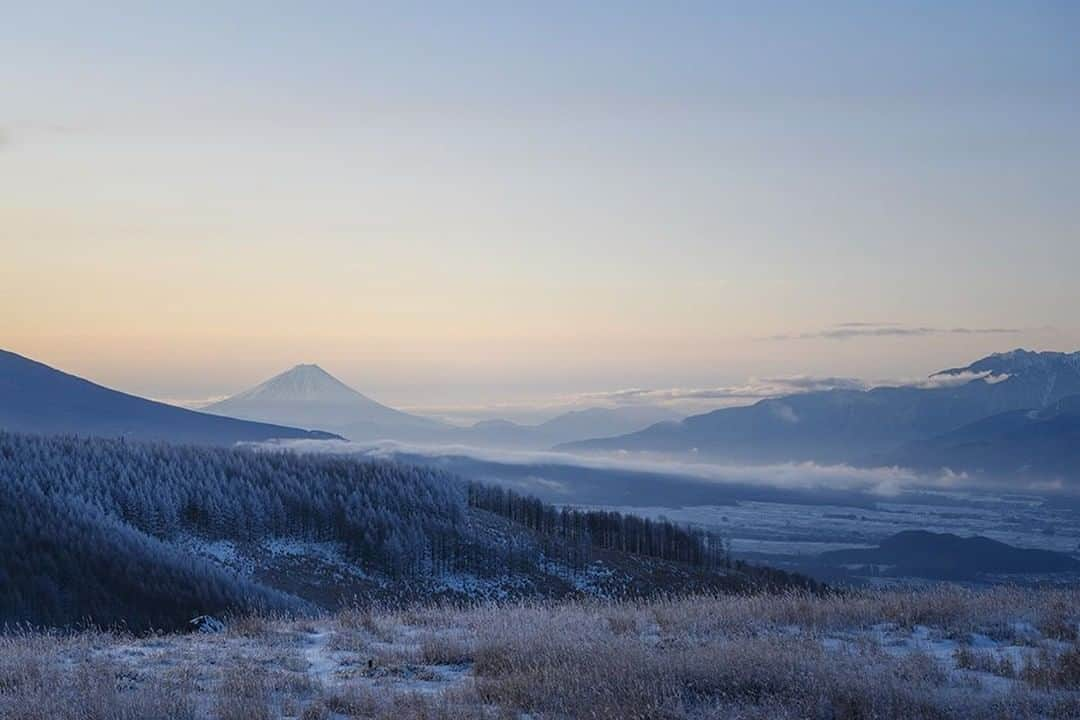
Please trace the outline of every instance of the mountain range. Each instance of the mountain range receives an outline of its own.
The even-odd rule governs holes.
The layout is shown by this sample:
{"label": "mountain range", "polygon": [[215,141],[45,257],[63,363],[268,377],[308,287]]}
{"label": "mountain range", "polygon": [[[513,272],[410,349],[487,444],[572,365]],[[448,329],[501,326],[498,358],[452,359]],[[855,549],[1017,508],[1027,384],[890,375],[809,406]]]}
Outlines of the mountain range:
{"label": "mountain range", "polygon": [[799,462],[906,467],[922,471],[949,470],[980,475],[1053,481],[1080,479],[1080,353],[1014,351],[987,356],[971,364],[937,372],[921,385],[879,387],[868,390],[836,389],[763,400],[750,406],[723,409],[682,419],[659,407],[594,408],[569,412],[534,426],[490,420],[462,428],[394,409],[362,395],[316,365],[299,365],[261,384],[197,412],[114,391],[7,351],[0,351],[0,430],[49,434],[65,433],[219,445],[274,439],[326,439],[379,440],[532,449],[556,448],[575,452],[618,451],[661,453],[750,464]]}
{"label": "mountain range", "polygon": [[505,420],[488,420],[462,427],[403,412],[379,403],[350,387],[317,365],[302,363],[252,388],[205,407],[205,412],[258,421],[293,425],[333,432],[356,442],[388,440],[530,449],[547,449],[554,445],[600,434],[616,434],[634,431],[663,420],[674,420],[682,417],[667,409],[652,407],[594,408],[569,411],[536,425],[521,424]]}
{"label": "mountain range", "polygon": [[539,424],[521,424],[504,420],[492,420],[479,422],[468,428],[458,428],[447,434],[446,439],[467,444],[524,449],[547,449],[556,445],[588,437],[603,429],[605,433],[616,434],[632,432],[659,422],[676,421],[683,416],[663,407],[647,406],[631,406],[629,407],[605,408],[597,407],[565,412]]}
{"label": "mountain range", "polygon": [[193,411],[119,392],[55,369],[12,352],[0,350],[0,429],[35,434],[70,434],[217,445],[278,439],[333,439],[335,435],[324,432],[314,432],[280,425],[246,421]]}
{"label": "mountain range", "polygon": [[397,410],[367,397],[314,364],[300,364],[252,388],[194,411],[112,390],[11,352],[0,350],[0,430],[46,434],[75,434],[222,445],[273,439],[348,439],[361,442],[381,440],[539,449],[595,435],[630,432],[661,420],[681,417],[665,409],[648,407],[583,409],[566,412],[538,425],[527,425],[501,420],[482,421],[466,428]]}
{"label": "mountain range", "polygon": [[658,424],[634,433],[561,445],[556,449],[579,452],[630,451],[696,455],[745,463],[814,461],[819,463],[898,464],[919,467],[971,468],[998,473],[1025,466],[1027,457],[1047,469],[1077,474],[1075,416],[1080,394],[1080,353],[1013,351],[989,356],[969,365],[936,373],[922,386],[879,387],[868,390],[831,390],[764,400],[750,406],[724,409],[690,417],[680,422]]}

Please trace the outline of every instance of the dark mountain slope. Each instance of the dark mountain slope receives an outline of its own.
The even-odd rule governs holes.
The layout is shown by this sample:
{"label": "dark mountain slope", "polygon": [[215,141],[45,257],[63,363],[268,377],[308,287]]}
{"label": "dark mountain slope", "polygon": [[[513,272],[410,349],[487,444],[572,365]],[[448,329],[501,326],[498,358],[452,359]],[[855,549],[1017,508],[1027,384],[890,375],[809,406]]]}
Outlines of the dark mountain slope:
{"label": "dark mountain slope", "polygon": [[180,408],[112,390],[13,353],[0,350],[0,430],[48,434],[73,434],[218,445],[229,445],[237,442],[275,439],[333,439],[331,434],[210,415]]}
{"label": "dark mountain slope", "polygon": [[1005,478],[1021,475],[1046,480],[1062,479],[1072,481],[1080,479],[1080,394],[1060,400],[1042,410],[1019,410],[994,415],[926,440],[910,443],[883,458],[883,462],[917,469],[934,470],[942,468]]}

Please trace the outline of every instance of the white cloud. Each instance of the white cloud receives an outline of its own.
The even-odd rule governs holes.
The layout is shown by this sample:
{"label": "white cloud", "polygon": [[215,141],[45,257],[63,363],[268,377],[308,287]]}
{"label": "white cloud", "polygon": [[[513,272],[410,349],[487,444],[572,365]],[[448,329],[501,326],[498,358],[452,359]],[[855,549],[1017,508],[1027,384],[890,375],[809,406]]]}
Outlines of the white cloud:
{"label": "white cloud", "polygon": [[163,397],[151,398],[155,401],[187,409],[199,410],[229,397],[228,395],[219,395],[215,396],[194,399],[188,398],[167,398]]}
{"label": "white cloud", "polygon": [[576,396],[576,402],[585,404],[589,402],[618,405],[639,404],[648,405],[652,404],[663,405],[689,401],[739,401],[746,402],[795,394],[838,389],[863,390],[869,387],[863,380],[847,377],[824,377],[798,375],[785,377],[752,378],[744,384],[703,388],[678,388],[656,389],[632,388],[603,392],[586,393]]}
{"label": "white cloud", "polygon": [[945,373],[935,374],[920,382],[911,383],[914,387],[928,388],[951,387],[963,385],[976,380],[982,380],[988,384],[996,384],[1009,378],[1009,374],[994,374],[989,371],[979,372],[963,371],[965,372]]}

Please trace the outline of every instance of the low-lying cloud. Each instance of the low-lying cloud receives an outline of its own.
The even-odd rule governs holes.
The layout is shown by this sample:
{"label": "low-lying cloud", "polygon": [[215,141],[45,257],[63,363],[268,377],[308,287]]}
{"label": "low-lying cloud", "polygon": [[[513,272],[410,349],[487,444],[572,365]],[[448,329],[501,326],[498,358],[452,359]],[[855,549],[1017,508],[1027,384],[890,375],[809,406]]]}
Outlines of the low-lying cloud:
{"label": "low-lying cloud", "polygon": [[256,445],[260,447],[284,448],[295,451],[338,454],[373,459],[395,460],[402,456],[423,457],[432,459],[462,457],[484,462],[537,468],[537,476],[542,478],[541,470],[545,465],[655,474],[719,484],[765,487],[788,490],[828,490],[867,493],[880,496],[894,496],[906,490],[956,488],[967,483],[967,476],[946,471],[933,476],[898,467],[859,468],[848,465],[823,465],[807,462],[760,465],[742,465],[685,461],[644,453],[617,453],[605,455],[578,455],[560,452],[503,450],[460,445],[423,445],[394,442],[360,443],[341,441],[294,440]]}
{"label": "low-lying cloud", "polygon": [[957,386],[979,380],[992,384],[1008,379],[1009,375],[967,371],[937,374],[924,378],[890,378],[871,381],[852,377],[828,376],[799,376],[764,378],[752,378],[744,384],[709,388],[676,388],[658,389],[632,388],[603,392],[584,393],[575,397],[576,404],[677,406],[682,405],[705,405],[715,408],[719,407],[750,404],[765,399],[773,399],[805,393],[839,390],[864,391],[879,387],[914,387],[927,389]]}
{"label": "low-lying cloud", "polygon": [[620,405],[631,404],[667,404],[687,401],[732,400],[750,401],[809,392],[843,389],[852,390],[863,390],[868,388],[867,384],[858,378],[842,377],[821,377],[800,375],[791,377],[752,378],[744,384],[706,388],[679,388],[657,389],[632,388],[603,392],[584,393],[576,397],[579,402],[594,402]]}

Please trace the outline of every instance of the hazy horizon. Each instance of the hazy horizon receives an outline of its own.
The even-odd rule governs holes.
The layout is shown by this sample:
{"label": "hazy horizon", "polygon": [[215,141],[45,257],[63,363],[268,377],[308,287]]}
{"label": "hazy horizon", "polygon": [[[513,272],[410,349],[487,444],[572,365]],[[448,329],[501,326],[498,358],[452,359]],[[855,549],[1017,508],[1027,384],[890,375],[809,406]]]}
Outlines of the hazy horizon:
{"label": "hazy horizon", "polygon": [[126,392],[187,403],[234,394],[300,362],[315,362],[380,402],[412,409],[542,407],[566,398],[628,389],[716,388],[799,375],[864,379],[913,378],[1015,347],[1069,351],[1080,348],[1079,266],[1080,98],[1077,7],[1069,3],[837,4],[828,12],[782,4],[596,5],[357,8],[332,1],[310,11],[242,2],[220,10],[132,5],[107,10],[60,2],[10,8],[0,31],[0,239],[0,346]]}
{"label": "hazy horizon", "polygon": [[[968,374],[935,378],[933,372],[966,366],[979,358],[971,357],[949,365],[943,365],[921,376],[890,377],[793,375],[769,377],[752,376],[731,384],[694,387],[628,387],[605,390],[530,396],[514,395],[491,396],[492,387],[483,387],[466,402],[440,404],[422,396],[419,403],[400,402],[382,395],[370,398],[404,411],[437,419],[452,425],[465,426],[484,420],[506,420],[526,424],[539,423],[570,412],[599,408],[618,409],[651,409],[670,413],[670,419],[704,413],[713,410],[754,404],[760,400],[823,390],[865,390],[885,386],[929,387],[964,383],[983,376]],[[307,365],[315,365],[327,372],[319,363],[298,363],[219,395],[191,398],[144,394],[150,399],[188,409],[200,410]],[[331,376],[363,394],[372,395],[364,386],[330,371]],[[123,385],[110,385],[93,376],[84,378],[122,392],[139,395],[137,391]],[[78,375],[72,368],[56,367],[62,371]],[[422,377],[413,387],[424,387]],[[482,400],[488,397],[497,397],[489,403]],[[448,388],[460,394],[461,388]],[[42,358],[29,358],[40,363]]]}

